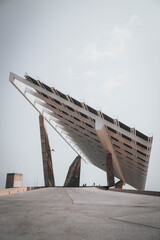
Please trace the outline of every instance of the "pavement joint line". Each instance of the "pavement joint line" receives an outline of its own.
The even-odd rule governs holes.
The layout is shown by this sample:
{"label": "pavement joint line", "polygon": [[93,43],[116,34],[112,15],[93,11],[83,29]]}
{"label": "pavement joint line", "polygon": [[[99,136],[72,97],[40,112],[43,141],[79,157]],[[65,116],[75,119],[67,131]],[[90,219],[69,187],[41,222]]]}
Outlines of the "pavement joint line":
{"label": "pavement joint line", "polygon": [[[86,217],[92,218],[105,219],[109,219],[114,220],[121,221],[132,224],[132,223],[135,224],[145,226],[154,228],[159,229],[160,229],[160,228],[151,226],[146,224],[147,225],[144,224],[132,222],[124,220],[114,218],[107,216],[99,216],[93,215],[85,214]],[[128,215],[120,215],[122,216],[118,216],[118,218],[124,217],[128,217]],[[134,216],[141,215],[141,213],[136,213],[138,214],[134,214]],[[154,213],[152,212],[146,212],[149,213]],[[75,205],[79,205],[81,204],[77,204]],[[84,216],[84,213],[83,214]]]}
{"label": "pavement joint line", "polygon": [[[157,211],[150,210],[152,211],[148,211],[144,213],[146,214],[155,213],[157,213]],[[133,217],[134,216],[142,215],[142,213],[134,213]],[[127,215],[120,215],[122,216],[118,216],[118,218],[127,217],[129,216]],[[132,207],[132,206],[131,205],[131,207]],[[126,206],[126,208],[127,208],[127,207]]]}
{"label": "pavement joint line", "polygon": [[64,190],[66,194],[70,200],[72,204],[74,204],[73,200],[67,191],[68,190],[64,188]]}
{"label": "pavement joint line", "polygon": [[[112,208],[119,207],[120,205],[109,205],[108,203],[102,204],[98,203],[95,203],[91,205],[94,206],[100,205],[101,207],[101,205],[106,206],[108,206]],[[121,206],[121,207],[126,208],[138,208],[136,207],[143,208],[148,208],[148,206],[136,206],[138,205],[133,206],[127,205],[129,206],[122,205]],[[86,205],[90,206],[90,204],[85,202],[84,203],[74,202],[72,199],[73,203],[73,204],[78,205],[82,206],[80,205],[85,205],[88,206]],[[157,209],[155,208],[159,206],[156,205],[152,206],[151,206],[154,210],[154,208]]]}
{"label": "pavement joint line", "polygon": [[140,226],[149,227],[151,228],[160,230],[160,228],[158,227],[151,226],[146,224],[137,223],[128,221],[126,220],[118,219],[110,217],[109,218],[109,219],[121,222],[123,222],[131,224]]}

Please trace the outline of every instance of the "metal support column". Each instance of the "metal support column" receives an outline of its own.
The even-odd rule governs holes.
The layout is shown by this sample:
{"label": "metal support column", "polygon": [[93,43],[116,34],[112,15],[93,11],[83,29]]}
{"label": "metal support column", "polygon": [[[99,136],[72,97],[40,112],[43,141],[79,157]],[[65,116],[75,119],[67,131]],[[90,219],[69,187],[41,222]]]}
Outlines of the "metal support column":
{"label": "metal support column", "polygon": [[44,182],[46,187],[53,187],[55,186],[55,182],[53,172],[52,160],[51,151],[49,143],[49,141],[46,126],[44,117],[41,115],[39,115],[40,131],[41,140],[42,154],[43,163],[44,177]]}

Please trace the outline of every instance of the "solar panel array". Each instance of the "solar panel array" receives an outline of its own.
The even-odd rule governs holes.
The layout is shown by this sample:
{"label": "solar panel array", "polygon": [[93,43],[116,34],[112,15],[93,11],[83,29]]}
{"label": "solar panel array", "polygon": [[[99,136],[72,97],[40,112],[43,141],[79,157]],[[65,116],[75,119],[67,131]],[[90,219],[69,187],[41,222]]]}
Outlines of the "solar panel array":
{"label": "solar panel array", "polygon": [[[34,79],[26,74],[24,79],[12,73],[10,75],[10,80],[33,106],[41,113],[52,126],[64,139],[84,160],[90,162],[97,167],[107,172],[106,165],[106,150],[103,143],[99,137],[96,130],[96,121],[103,121],[107,135],[111,144],[113,152],[121,170],[125,182],[138,189],[144,189],[145,185],[152,143],[152,137],[149,137],[117,120],[114,119],[84,103],[82,103],[68,95],[67,95],[52,87],[48,86],[42,82]],[[116,177],[121,178],[115,168],[114,173]]]}

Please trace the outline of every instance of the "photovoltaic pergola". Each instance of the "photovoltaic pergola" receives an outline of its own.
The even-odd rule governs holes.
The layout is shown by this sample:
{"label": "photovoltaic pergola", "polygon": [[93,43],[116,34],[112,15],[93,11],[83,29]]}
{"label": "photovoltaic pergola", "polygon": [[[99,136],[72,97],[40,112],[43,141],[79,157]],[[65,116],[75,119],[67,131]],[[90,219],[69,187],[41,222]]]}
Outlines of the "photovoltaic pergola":
{"label": "photovoltaic pergola", "polygon": [[144,189],[146,180],[151,149],[152,141],[152,137],[149,137],[117,120],[113,119],[105,114],[67,95],[52,87],[47,86],[46,84],[27,75],[23,78],[13,73],[10,73],[10,80],[13,84],[38,112],[43,115],[47,122],[52,126],[77,154],[81,156],[84,161],[89,162],[108,173],[106,158],[106,153],[110,153],[112,155],[112,159],[114,172],[114,176],[126,183],[138,189]]}

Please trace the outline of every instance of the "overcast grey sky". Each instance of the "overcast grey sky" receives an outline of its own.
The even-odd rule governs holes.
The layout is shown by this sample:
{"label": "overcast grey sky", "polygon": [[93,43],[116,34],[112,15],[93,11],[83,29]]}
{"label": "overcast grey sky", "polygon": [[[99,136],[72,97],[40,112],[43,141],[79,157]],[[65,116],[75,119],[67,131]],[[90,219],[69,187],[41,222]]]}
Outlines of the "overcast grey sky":
{"label": "overcast grey sky", "polygon": [[[152,133],[154,138],[147,180],[146,189],[155,190],[160,190],[160,99],[160,1],[136,0],[131,1],[125,0],[102,1],[94,0],[43,0],[0,0],[0,66],[1,80],[0,107],[1,111],[0,138],[0,188],[4,187],[7,172],[18,172],[24,174],[24,185],[44,185],[43,176],[38,114],[19,92],[9,83],[9,72],[11,71],[22,77],[26,72],[33,77],[39,79],[47,84],[67,93],[81,101],[84,101],[94,107],[103,111],[108,115],[123,122],[147,135]],[[76,156],[72,149],[47,125],[51,146],[56,151],[52,154],[56,185],[63,185],[69,166]],[[106,174],[90,164],[82,163],[81,176],[81,183],[106,185]]]}

